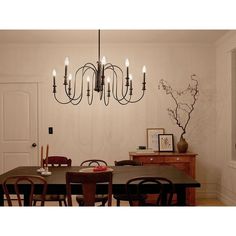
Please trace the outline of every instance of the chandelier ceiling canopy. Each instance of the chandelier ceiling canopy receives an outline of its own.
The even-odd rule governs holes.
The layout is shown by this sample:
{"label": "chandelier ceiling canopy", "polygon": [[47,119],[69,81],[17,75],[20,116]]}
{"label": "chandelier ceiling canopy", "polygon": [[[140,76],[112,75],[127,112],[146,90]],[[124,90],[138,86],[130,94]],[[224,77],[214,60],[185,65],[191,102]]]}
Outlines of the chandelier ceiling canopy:
{"label": "chandelier ceiling canopy", "polygon": [[64,79],[61,85],[64,86],[64,92],[65,96],[64,100],[60,100],[57,96],[56,69],[53,70],[53,89],[54,99],[61,104],[68,104],[79,105],[82,100],[85,92],[87,97],[87,101],[89,105],[92,105],[95,91],[97,93],[100,100],[103,101],[106,106],[108,105],[111,97],[113,97],[118,103],[122,105],[126,105],[130,103],[135,103],[141,100],[144,96],[146,88],[146,68],[144,65],[142,71],[143,77],[140,90],[141,90],[140,96],[136,99],[132,99],[133,91],[133,78],[129,71],[129,61],[127,58],[125,62],[126,70],[125,76],[122,69],[118,66],[111,63],[106,63],[106,57],[100,57],[100,30],[98,30],[98,60],[96,65],[89,62],[78,68],[75,72],[73,77],[72,74],[68,73],[69,59],[67,56],[65,59],[65,70]]}

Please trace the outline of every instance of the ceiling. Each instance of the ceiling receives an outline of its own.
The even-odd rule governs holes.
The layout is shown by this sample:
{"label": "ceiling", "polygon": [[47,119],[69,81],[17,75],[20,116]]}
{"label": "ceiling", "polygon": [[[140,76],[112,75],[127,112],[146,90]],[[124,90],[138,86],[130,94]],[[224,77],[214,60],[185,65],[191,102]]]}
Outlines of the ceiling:
{"label": "ceiling", "polygon": [[[228,32],[228,30],[101,30],[101,42],[110,43],[213,43],[215,42]],[[0,43],[68,43],[97,43],[97,30],[0,30]]]}

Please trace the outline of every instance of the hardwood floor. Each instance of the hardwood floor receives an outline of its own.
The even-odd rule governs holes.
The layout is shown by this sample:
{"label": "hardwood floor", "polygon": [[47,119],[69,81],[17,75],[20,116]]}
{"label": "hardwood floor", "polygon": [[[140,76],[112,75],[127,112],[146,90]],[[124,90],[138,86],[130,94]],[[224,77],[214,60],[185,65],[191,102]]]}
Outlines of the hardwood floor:
{"label": "hardwood floor", "polygon": [[217,199],[196,199],[196,206],[226,206],[225,204]]}
{"label": "hardwood floor", "polygon": [[[196,199],[196,206],[226,206],[226,205],[217,199]],[[45,206],[57,206],[55,207],[59,206],[58,202],[47,202],[46,201]],[[125,201],[121,202],[121,206],[127,207],[128,206],[129,206],[128,202],[123,202]],[[73,201],[73,206],[77,206],[78,205],[76,201],[75,200],[74,198]],[[115,206],[116,206],[116,201],[114,198],[112,201],[112,205]],[[5,200],[5,205],[7,205],[6,201]],[[13,204],[15,205],[14,202]]]}
{"label": "hardwood floor", "polygon": [[[222,203],[222,202],[217,199],[196,199],[196,206],[227,206]],[[48,202],[44,205],[49,206],[58,206],[58,203],[56,202]],[[130,205],[126,202],[121,202],[121,206],[128,206]],[[112,205],[115,206],[116,206],[116,201],[114,198],[112,201]],[[75,206],[77,206],[77,204],[75,200],[73,202],[74,207]]]}

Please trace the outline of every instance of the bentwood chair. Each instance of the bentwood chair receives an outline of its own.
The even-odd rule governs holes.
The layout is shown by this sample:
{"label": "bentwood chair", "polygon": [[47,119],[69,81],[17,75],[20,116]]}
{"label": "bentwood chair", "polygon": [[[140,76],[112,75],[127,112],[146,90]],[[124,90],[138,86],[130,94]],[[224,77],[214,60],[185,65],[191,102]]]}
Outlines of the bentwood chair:
{"label": "bentwood chair", "polygon": [[112,171],[105,171],[103,172],[67,172],[66,175],[66,188],[67,192],[68,204],[70,206],[72,206],[72,198],[71,196],[72,192],[72,188],[81,187],[81,183],[82,185],[83,205],[81,206],[95,206],[97,193],[96,195],[97,184],[100,183],[107,183],[107,194],[108,206],[112,206],[112,179],[113,175]]}
{"label": "bentwood chair", "polygon": [[[72,163],[72,160],[64,156],[48,156],[48,166],[57,167],[70,167]],[[62,206],[62,201],[66,207],[67,206],[66,199],[66,195],[61,194],[59,195],[53,195],[47,194],[45,197],[45,201],[55,201],[59,202],[59,206]],[[35,206],[37,201],[41,201],[41,196],[39,195],[34,195],[33,198],[34,204]],[[43,164],[45,167],[46,161],[46,159],[43,160]]]}
{"label": "bentwood chair", "polygon": [[[141,162],[132,160],[122,160],[120,161],[115,161],[115,166],[141,166],[142,164]],[[120,202],[123,201],[127,201],[125,202],[129,201],[128,195],[126,194],[114,194],[113,196],[117,203],[117,206],[120,206]],[[135,197],[136,196],[133,196],[133,200]],[[142,196],[145,197],[145,195]]]}
{"label": "bentwood chair", "polygon": [[[79,165],[82,166],[89,166],[93,167],[100,166],[107,166],[107,165],[106,161],[99,159],[89,159],[84,161]],[[101,206],[105,206],[106,203],[108,199],[108,195],[106,194],[96,194],[95,199],[95,201],[96,203],[101,202]],[[84,201],[82,200],[84,200],[82,195],[77,195],[76,198],[76,200],[80,206],[82,206],[84,205]]]}
{"label": "bentwood chair", "polygon": [[[130,207],[131,206],[135,206],[134,201],[136,202],[138,199],[138,206],[169,206],[171,205],[174,191],[174,188],[172,182],[168,179],[160,177],[150,177],[144,176],[146,177],[138,177],[130,179],[126,184],[126,189],[129,200]],[[144,193],[146,186],[147,188],[147,184],[152,184],[152,190],[156,195],[156,197],[155,202],[151,203],[146,201],[147,198],[143,197],[143,191]],[[135,198],[132,197],[135,196]]]}
{"label": "bentwood chair", "polygon": [[[36,186],[37,188],[37,194],[39,194],[41,203],[41,206],[44,206],[46,192],[47,190],[47,182],[43,177],[35,175],[29,175],[27,176],[11,176],[6,178],[3,183],[3,190],[7,200],[8,206],[12,206],[12,194],[9,194],[9,188],[10,188],[12,184],[14,187],[14,191],[17,197],[17,201],[19,206],[23,206],[22,201],[21,194],[23,194],[24,193],[23,184],[27,183],[29,186],[30,195],[29,196],[29,206],[32,206],[33,200],[33,196],[36,192]],[[39,185],[41,186],[39,188],[38,184]]]}
{"label": "bentwood chair", "polygon": [[106,161],[99,159],[89,159],[84,161],[79,165],[82,166],[107,166],[107,165]]}

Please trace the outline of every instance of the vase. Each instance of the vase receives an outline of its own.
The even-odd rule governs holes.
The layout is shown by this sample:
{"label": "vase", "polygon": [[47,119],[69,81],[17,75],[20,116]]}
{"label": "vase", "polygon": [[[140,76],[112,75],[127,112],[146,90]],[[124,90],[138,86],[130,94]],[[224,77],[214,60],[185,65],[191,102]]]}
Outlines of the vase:
{"label": "vase", "polygon": [[179,142],[177,144],[177,148],[179,153],[186,153],[188,148],[188,144],[185,139],[181,136]]}

